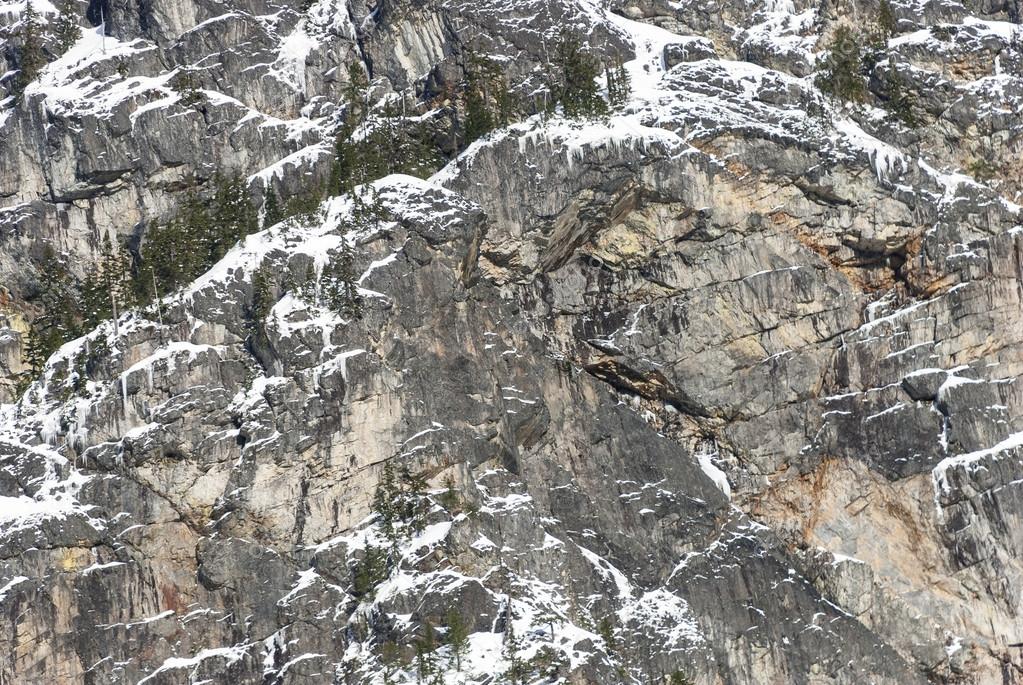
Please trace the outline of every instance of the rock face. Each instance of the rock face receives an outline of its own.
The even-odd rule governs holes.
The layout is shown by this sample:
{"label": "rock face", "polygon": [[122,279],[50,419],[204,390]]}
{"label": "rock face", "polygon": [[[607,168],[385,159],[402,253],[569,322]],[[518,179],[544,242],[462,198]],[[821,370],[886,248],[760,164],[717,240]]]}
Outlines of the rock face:
{"label": "rock face", "polygon": [[[835,26],[872,21],[877,7],[863,3],[465,3],[219,2],[129,3],[116,0],[80,8],[109,34],[89,33],[0,110],[0,279],[0,371],[7,382],[0,418],[0,682],[25,683],[744,683],[1023,683],[1023,232],[1018,205],[1023,71],[1016,5],[993,3],[898,5],[888,65],[918,93],[920,123],[910,129],[872,106],[840,107],[823,96],[808,75]],[[61,347],[21,398],[12,391],[44,246],[65,252],[84,270],[108,233],[144,241],[147,223],[172,212],[183,192],[219,172],[242,172],[253,190],[296,194],[325,178],[349,63],[372,75],[374,98],[397,93],[458,127],[451,97],[470,49],[508,57],[508,77],[524,96],[541,87],[547,47],[565,25],[580,29],[603,55],[626,57],[634,92],[622,110],[596,122],[534,116],[485,136],[427,181],[393,174],[355,192],[375,209],[347,195],[248,237],[190,287]],[[350,249],[363,316],[346,318],[327,307],[324,268]],[[376,495],[394,484],[426,479],[415,522],[391,534]],[[201,79],[202,105],[184,107],[170,80],[187,66]],[[20,5],[0,6],[0,30],[13,36]],[[257,273],[267,281],[272,307],[258,307]],[[869,88],[887,92],[880,68]]]}

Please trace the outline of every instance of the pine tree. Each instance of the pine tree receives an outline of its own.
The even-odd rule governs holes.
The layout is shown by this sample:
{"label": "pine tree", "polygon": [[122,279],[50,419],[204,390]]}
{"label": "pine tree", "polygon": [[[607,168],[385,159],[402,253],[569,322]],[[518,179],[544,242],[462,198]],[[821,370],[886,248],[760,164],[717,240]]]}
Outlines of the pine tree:
{"label": "pine tree", "polygon": [[79,322],[81,318],[80,305],[77,292],[78,285],[63,260],[58,257],[51,247],[45,247],[40,273],[45,275],[41,282],[41,289],[37,299],[43,311],[34,322],[41,330],[45,339],[52,341],[50,347],[53,351],[62,344],[80,335],[82,331]]}
{"label": "pine tree", "polygon": [[392,679],[397,668],[400,658],[400,651],[397,644],[392,641],[388,640],[381,645],[380,654],[380,659],[383,666],[383,679],[384,685],[392,685]]}
{"label": "pine tree", "polygon": [[170,81],[171,88],[178,94],[180,104],[185,107],[196,108],[202,105],[206,101],[206,97],[204,93],[201,89],[201,83],[192,70],[187,69],[183,69],[176,74]]}
{"label": "pine tree", "polygon": [[534,617],[533,621],[534,625],[543,626],[548,627],[550,640],[553,642],[555,638],[555,625],[562,623],[562,618],[552,611],[545,609]]}
{"label": "pine tree", "polygon": [[815,80],[816,85],[823,91],[843,101],[861,102],[865,97],[866,91],[864,80],[860,72],[861,63],[860,40],[849,27],[843,25],[838,27],[830,43],[827,56],[818,63],[818,73]]}
{"label": "pine tree", "polygon": [[596,57],[585,52],[582,43],[574,33],[563,31],[556,52],[556,61],[559,72],[558,83],[554,86],[557,100],[562,106],[566,116],[574,118],[591,118],[606,115],[608,111],[607,103],[601,96],[596,80],[601,75],[602,69],[599,61]]}
{"label": "pine tree", "polygon": [[417,665],[417,683],[430,683],[440,672],[437,666],[434,652],[436,648],[436,638],[432,623],[427,619],[423,626],[424,633],[422,638],[418,639],[415,644]]}
{"label": "pine tree", "polygon": [[598,625],[598,632],[604,641],[606,649],[611,652],[617,651],[617,643],[615,637],[613,624],[609,616],[603,616]]}
{"label": "pine tree", "polygon": [[306,268],[303,280],[298,289],[298,295],[308,302],[316,304],[317,300],[316,290],[317,288],[317,279],[315,269],[313,263],[309,263]]}
{"label": "pine tree", "polygon": [[187,282],[191,275],[198,270],[196,266],[201,256],[186,223],[179,217],[165,224],[153,226],[146,233],[140,249],[140,263],[136,273],[136,291],[147,300],[155,299],[168,293]]}
{"label": "pine tree", "polygon": [[549,645],[544,645],[538,650],[530,660],[530,670],[537,672],[542,677],[546,678],[551,682],[557,682],[559,670],[563,668],[566,663],[564,654],[556,650]]}
{"label": "pine tree", "polygon": [[288,198],[284,212],[284,218],[295,218],[302,222],[309,222],[314,221],[317,214],[321,209],[321,204],[326,189],[322,186],[314,186],[301,193]]}
{"label": "pine tree", "polygon": [[365,122],[367,115],[367,96],[368,80],[361,64],[353,62],[348,65],[348,81],[343,90],[343,96],[346,104],[343,118],[335,136],[334,155],[328,187],[328,194],[335,196],[352,192],[354,186],[365,181],[361,167],[361,146],[352,140],[353,133]]}
{"label": "pine tree", "polygon": [[42,369],[46,361],[52,353],[51,345],[38,325],[31,325],[23,350],[23,364],[27,366],[32,377],[38,376]]}
{"label": "pine tree", "polygon": [[92,269],[85,277],[82,282],[81,293],[83,328],[90,331],[110,316],[109,301],[104,292],[101,281],[96,270]]}
{"label": "pine tree", "polygon": [[74,0],[63,0],[57,5],[59,13],[55,25],[54,32],[57,38],[60,52],[64,53],[74,45],[81,37],[80,17]]}
{"label": "pine tree", "polygon": [[484,95],[481,91],[470,85],[466,92],[465,109],[464,142],[466,146],[490,132],[495,128],[495,122]]}
{"label": "pine tree", "polygon": [[130,261],[125,250],[111,241],[108,234],[102,240],[99,261],[82,282],[82,310],[83,324],[86,330],[94,328],[104,321],[118,316],[136,302],[135,295],[137,289],[130,280]]}
{"label": "pine tree", "polygon": [[513,627],[510,608],[502,648],[502,655],[508,665],[503,675],[505,681],[514,685],[525,685],[529,674],[529,669],[526,663],[519,655],[521,645]]}
{"label": "pine tree", "polygon": [[461,505],[461,500],[455,486],[453,477],[449,474],[445,478],[444,482],[445,488],[444,492],[440,495],[440,504],[447,510],[453,513],[459,509]]}
{"label": "pine tree", "polygon": [[631,95],[631,79],[622,61],[619,57],[613,65],[605,68],[605,79],[607,84],[608,94],[608,99],[612,108],[619,109],[627,103]]}
{"label": "pine tree", "polygon": [[19,31],[20,45],[18,52],[18,63],[19,71],[15,83],[15,89],[19,94],[31,83],[46,64],[46,60],[43,50],[42,26],[32,0],[27,0]]}
{"label": "pine tree", "polygon": [[891,4],[886,0],[881,0],[878,12],[873,21],[866,29],[864,36],[857,36],[857,41],[862,44],[859,46],[860,54],[860,70],[863,75],[869,75],[877,64],[885,59],[888,48],[888,42],[895,34],[897,27],[897,21]]}
{"label": "pine tree", "polygon": [[412,533],[420,533],[425,527],[428,502],[426,496],[427,485],[424,477],[418,473],[413,473],[407,465],[402,465],[400,472],[400,487],[399,491],[400,503],[399,511],[403,522]]}
{"label": "pine tree", "polygon": [[401,139],[404,143],[407,153],[402,157],[394,170],[389,172],[403,173],[425,179],[434,174],[440,167],[442,163],[428,123],[423,121],[410,124],[406,121],[402,127]]}
{"label": "pine tree", "polygon": [[352,192],[357,182],[358,146],[350,140],[355,129],[344,124],[335,139],[334,154],[328,186],[328,191],[331,196],[337,196]]}
{"label": "pine tree", "polygon": [[214,178],[214,192],[211,230],[208,234],[209,264],[211,266],[221,259],[232,246],[246,236],[258,230],[258,214],[251,200],[246,183],[240,176],[225,176],[219,175]]}
{"label": "pine tree", "polygon": [[670,674],[669,685],[692,685],[693,681],[682,671],[677,669]]}
{"label": "pine tree", "polygon": [[277,194],[272,188],[268,187],[265,193],[263,212],[263,227],[269,227],[275,225],[284,220],[285,216],[284,211],[280,204]]}
{"label": "pine tree", "polygon": [[343,89],[342,93],[346,103],[346,119],[354,126],[364,121],[367,113],[367,93],[369,82],[361,63],[353,62],[347,66],[348,82]]}
{"label": "pine tree", "polygon": [[272,283],[270,273],[268,267],[264,265],[259,267],[254,273],[252,282],[253,286],[253,299],[252,312],[254,321],[257,326],[261,326],[263,322],[269,314],[275,302],[272,295]]}
{"label": "pine tree", "polygon": [[465,65],[466,78],[465,101],[464,145],[466,146],[499,126],[507,125],[513,106],[504,71],[494,59],[470,51],[466,56]]}
{"label": "pine tree", "polygon": [[373,593],[378,585],[388,577],[387,556],[383,549],[367,543],[362,559],[356,562],[352,574],[352,594],[357,598],[361,599]]}
{"label": "pine tree", "polygon": [[917,113],[919,109],[919,103],[906,80],[899,71],[892,56],[889,60],[889,69],[884,78],[881,95],[884,101],[884,107],[892,117],[909,127],[914,128],[921,123]]}
{"label": "pine tree", "polygon": [[889,0],[880,0],[879,9],[875,24],[876,25],[875,34],[886,43],[896,33],[898,21],[893,8]]}
{"label": "pine tree", "polygon": [[447,626],[446,640],[450,647],[455,661],[455,666],[457,671],[461,671],[461,658],[468,648],[469,644],[469,629],[465,624],[459,612],[456,609],[452,608],[448,610],[446,617],[446,628]]}
{"label": "pine tree", "polygon": [[390,462],[386,462],[375,492],[373,508],[379,515],[382,532],[395,549],[402,538],[406,539],[424,529],[430,500],[426,496],[426,480],[421,474],[413,473],[407,465],[403,465],[396,473]]}
{"label": "pine tree", "polygon": [[387,461],[384,466],[383,472],[374,494],[373,509],[379,514],[384,536],[396,547],[398,539],[396,528],[396,523],[399,519],[396,507],[398,500],[399,492],[391,462]]}
{"label": "pine tree", "polygon": [[359,320],[362,315],[362,296],[359,294],[354,272],[354,259],[351,247],[345,243],[326,266],[321,278],[321,299],[328,307],[342,317],[348,320]]}
{"label": "pine tree", "polygon": [[363,231],[375,227],[384,216],[385,210],[379,194],[375,187],[370,186],[357,193],[353,193],[352,198],[353,206],[351,214],[352,227],[358,231]]}

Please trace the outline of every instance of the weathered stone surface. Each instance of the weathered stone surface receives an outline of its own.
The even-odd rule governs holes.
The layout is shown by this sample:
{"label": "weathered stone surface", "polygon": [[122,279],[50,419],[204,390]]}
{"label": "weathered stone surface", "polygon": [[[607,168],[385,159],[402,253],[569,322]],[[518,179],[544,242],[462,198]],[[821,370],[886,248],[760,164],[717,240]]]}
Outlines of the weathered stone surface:
{"label": "weathered stone surface", "polygon": [[[0,104],[0,277],[3,281],[0,397],[10,400],[44,245],[66,253],[84,270],[106,233],[143,237],[147,222],[172,212],[179,194],[219,170],[250,175],[254,197],[268,184],[291,196],[324,179],[348,63],[365,65],[376,97],[399,92],[408,103],[432,101],[450,114],[469,48],[507,57],[509,78],[520,94],[538,97],[549,48],[564,25],[579,25],[605,57],[632,57],[633,99],[602,122],[533,117],[482,139],[428,182],[394,175],[377,182],[384,211],[367,223],[353,216],[349,198],[330,199],[318,214],[252,235],[194,284],[164,301],[159,314],[133,311],[59,350],[24,396],[0,409],[0,680],[15,682],[377,682],[415,680],[416,641],[457,614],[472,634],[461,672],[451,666],[451,647],[438,647],[447,682],[501,682],[516,642],[524,660],[546,645],[564,658],[548,670],[568,683],[661,682],[676,669],[696,683],[1020,682],[1023,591],[1023,266],[1018,212],[1021,56],[1012,6],[996,3],[899,5],[890,61],[868,84],[879,94],[893,65],[919,95],[921,124],[911,129],[868,107],[837,107],[807,79],[826,38],[840,22],[872,22],[874,5],[612,2],[613,13],[587,3],[311,3],[127,3],[105,2],[109,52],[59,60],[19,99]],[[371,508],[386,467],[422,472],[432,490],[422,530],[391,545]],[[294,284],[335,256],[343,241],[353,247],[365,312],[347,321]],[[198,66],[206,103],[183,108],[166,82],[183,65]],[[390,556],[389,575],[367,592],[356,580],[375,544]],[[253,321],[253,274],[261,265],[272,277],[273,310]],[[14,24],[0,9],[0,32]]]}

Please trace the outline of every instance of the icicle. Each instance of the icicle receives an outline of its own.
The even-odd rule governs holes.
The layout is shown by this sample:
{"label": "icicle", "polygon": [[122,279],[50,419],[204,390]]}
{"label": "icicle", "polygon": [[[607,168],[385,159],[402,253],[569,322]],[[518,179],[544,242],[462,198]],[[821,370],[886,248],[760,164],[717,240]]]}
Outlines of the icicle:
{"label": "icicle", "polygon": [[315,276],[314,289],[314,296],[315,306],[319,307],[320,305],[321,281],[324,265],[320,260],[315,260],[314,263]]}
{"label": "icicle", "polygon": [[323,359],[323,355],[333,348],[331,341],[331,335],[333,331],[333,327],[325,325],[321,328],[322,342],[322,346],[320,358]]}

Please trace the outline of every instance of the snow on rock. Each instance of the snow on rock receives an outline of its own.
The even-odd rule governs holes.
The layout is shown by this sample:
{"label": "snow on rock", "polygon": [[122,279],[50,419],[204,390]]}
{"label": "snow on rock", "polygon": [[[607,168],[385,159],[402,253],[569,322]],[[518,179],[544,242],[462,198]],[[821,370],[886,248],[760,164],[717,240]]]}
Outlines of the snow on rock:
{"label": "snow on rock", "polygon": [[897,176],[908,168],[908,163],[904,154],[895,148],[866,133],[860,126],[850,119],[840,119],[835,121],[835,128],[849,144],[858,150],[866,154],[879,180],[886,181]]}
{"label": "snow on rock", "polygon": [[193,669],[197,669],[204,662],[211,659],[223,660],[225,667],[247,657],[248,652],[252,645],[234,645],[236,646],[204,649],[192,656],[186,657],[173,657],[164,661],[162,665],[140,681],[138,685],[152,681],[157,682],[161,674],[169,671]]}
{"label": "snow on rock", "polygon": [[686,601],[662,588],[646,592],[626,602],[617,612],[620,622],[625,626],[639,630],[651,631],[664,645],[669,653],[682,652],[686,651],[696,644],[704,643],[705,639]]}
{"label": "snow on rock", "polygon": [[1023,431],[1011,435],[995,445],[988,448],[968,453],[951,456],[941,460],[931,471],[936,495],[940,493],[949,494],[952,489],[949,479],[949,470],[962,470],[968,472],[986,468],[983,464],[989,460],[1015,457],[1020,456],[1016,453],[1023,445]]}
{"label": "snow on rock", "polygon": [[696,456],[700,467],[707,476],[726,497],[731,497],[731,489],[726,474],[712,462],[713,457],[717,456],[717,452],[706,449],[699,452]]}

